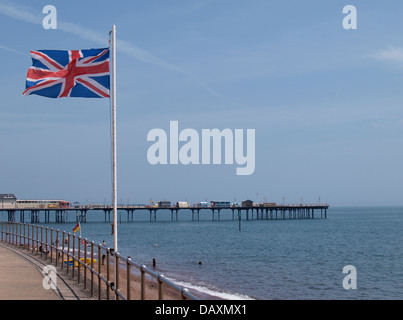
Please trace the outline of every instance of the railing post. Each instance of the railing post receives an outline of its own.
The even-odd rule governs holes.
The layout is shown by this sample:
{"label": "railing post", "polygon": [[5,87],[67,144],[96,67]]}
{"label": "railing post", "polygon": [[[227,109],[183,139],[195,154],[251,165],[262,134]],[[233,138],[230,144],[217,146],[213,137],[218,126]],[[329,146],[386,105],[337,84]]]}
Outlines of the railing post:
{"label": "railing post", "polygon": [[11,224],[11,244],[14,244],[14,222],[10,222]]}
{"label": "railing post", "polygon": [[78,249],[78,271],[77,269],[78,277],[78,284],[80,284],[80,278],[81,262],[80,264],[81,260],[80,261],[81,253],[81,239],[79,236],[77,245]]}
{"label": "railing post", "polygon": [[50,229],[50,236],[51,240],[50,238],[51,245],[50,248],[51,246],[50,253],[50,261],[52,264],[53,258],[53,245],[54,247],[53,238],[53,229]]}
{"label": "railing post", "polygon": [[106,256],[107,262],[107,300],[110,300],[110,251],[108,248]]}
{"label": "railing post", "polygon": [[144,265],[142,265],[140,270],[141,272],[141,300],[145,300],[145,271],[142,269],[147,267]]}
{"label": "railing post", "polygon": [[162,289],[163,283],[161,280],[161,278],[164,278],[164,275],[160,275],[159,277],[158,275],[158,300],[163,300],[163,293]]}
{"label": "railing post", "polygon": [[12,223],[12,244],[16,243],[15,242],[15,229],[14,231],[15,227],[15,223],[14,222],[10,222]]}
{"label": "railing post", "polygon": [[49,259],[48,258],[48,229],[49,228],[45,227],[45,260]]}
{"label": "railing post", "polygon": [[72,269],[72,277],[74,280],[75,270],[76,259],[75,256],[75,239],[76,237],[73,233],[72,246],[73,246],[72,249],[72,258],[73,262]]}
{"label": "railing post", "polygon": [[63,270],[64,258],[64,249],[65,239],[64,235],[65,237],[65,233],[66,232],[62,231],[62,246],[61,261],[61,270]]}
{"label": "railing post", "polygon": [[22,244],[22,225],[23,224],[19,223],[19,246],[23,245]]}
{"label": "railing post", "polygon": [[56,252],[56,267],[58,266],[59,256],[59,242],[60,244],[59,235],[59,231],[57,228],[56,233],[56,238],[55,242]]}
{"label": "railing post", "polygon": [[39,248],[39,227],[40,226],[36,225],[36,254],[38,254]]}
{"label": "railing post", "polygon": [[24,243],[23,238],[24,240],[23,228],[24,224],[20,222],[20,247],[24,247]]}
{"label": "railing post", "polygon": [[130,292],[131,286],[130,279],[131,267],[130,260],[131,262],[131,258],[129,255],[127,258],[127,263],[126,261],[127,266],[126,270],[127,276],[127,296],[126,294],[127,300],[131,300],[131,296]]}
{"label": "railing post", "polygon": [[28,223],[27,228],[27,233],[28,231],[27,238],[27,250],[29,253],[30,247],[30,243],[32,243],[30,235],[30,226]]}
{"label": "railing post", "polygon": [[23,238],[24,239],[23,242],[23,246],[25,249],[26,241],[26,225],[24,222],[23,227],[24,231]]}
{"label": "railing post", "polygon": [[101,268],[101,248],[98,244],[97,248],[98,246],[98,299],[101,300]]}
{"label": "railing post", "polygon": [[87,240],[85,237],[84,244],[84,264],[83,268],[84,272],[84,290],[88,289],[87,288],[87,276],[86,278],[87,271],[86,265],[87,253]]}
{"label": "railing post", "polygon": [[119,288],[119,261],[118,252],[116,252],[114,251],[115,258],[114,259],[114,263],[116,264],[115,268],[117,271],[115,275],[116,277],[116,279],[114,279],[115,285],[115,292],[116,300],[119,300],[119,294],[118,296]]}
{"label": "railing post", "polygon": [[68,241],[67,244],[67,274],[69,274],[70,256],[70,233],[68,233],[67,240]]}
{"label": "railing post", "polygon": [[[94,277],[93,270],[94,272],[93,265],[94,249],[93,247],[94,243],[92,240],[91,245],[91,264],[90,262],[91,272],[90,276],[91,282],[91,297],[95,296],[94,295]],[[86,261],[85,262],[86,264]]]}

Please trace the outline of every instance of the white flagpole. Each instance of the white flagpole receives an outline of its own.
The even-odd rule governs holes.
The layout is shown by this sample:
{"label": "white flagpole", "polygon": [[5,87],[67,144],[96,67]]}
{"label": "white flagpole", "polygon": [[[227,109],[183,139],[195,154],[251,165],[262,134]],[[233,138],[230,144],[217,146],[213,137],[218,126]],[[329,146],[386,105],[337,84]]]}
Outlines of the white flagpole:
{"label": "white flagpole", "polygon": [[[112,68],[112,88],[111,92],[112,104],[112,148],[113,158],[112,162],[113,180],[112,193],[113,191],[113,224],[114,246],[114,252],[117,253],[118,252],[117,233],[117,178],[116,155],[117,155],[116,148],[116,27],[114,24],[112,27],[112,44],[111,48]],[[115,286],[117,281],[118,271],[117,259],[115,255],[114,272],[114,276]]]}

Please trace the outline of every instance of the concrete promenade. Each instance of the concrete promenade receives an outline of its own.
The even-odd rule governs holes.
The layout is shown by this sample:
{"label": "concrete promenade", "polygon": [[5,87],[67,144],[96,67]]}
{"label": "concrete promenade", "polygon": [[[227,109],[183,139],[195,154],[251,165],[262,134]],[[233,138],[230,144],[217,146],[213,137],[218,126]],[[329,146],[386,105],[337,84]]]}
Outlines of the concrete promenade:
{"label": "concrete promenade", "polygon": [[57,271],[56,289],[45,289],[43,285],[43,280],[45,275],[42,271],[44,267],[49,264],[45,260],[24,250],[20,250],[5,243],[0,243],[0,300],[91,300],[89,292],[84,291],[83,287],[77,284],[76,281],[71,280],[69,275],[65,275],[65,271]]}

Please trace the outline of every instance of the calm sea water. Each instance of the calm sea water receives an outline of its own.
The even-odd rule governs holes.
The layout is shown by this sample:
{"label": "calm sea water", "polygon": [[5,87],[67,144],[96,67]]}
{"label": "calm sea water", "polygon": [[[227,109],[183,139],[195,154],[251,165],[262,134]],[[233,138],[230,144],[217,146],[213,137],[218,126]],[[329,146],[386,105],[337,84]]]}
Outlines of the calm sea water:
{"label": "calm sea water", "polygon": [[[369,208],[329,208],[327,219],[301,220],[242,220],[241,231],[238,230],[238,220],[233,221],[231,211],[221,211],[221,221],[211,221],[211,211],[201,211],[200,221],[191,221],[191,213],[186,210],[179,213],[179,221],[170,222],[170,211],[158,211],[157,222],[150,222],[148,212],[135,212],[134,222],[127,222],[127,213],[121,213],[121,221],[118,226],[119,252],[142,264],[152,267],[152,258],[157,260],[156,270],[179,283],[204,293],[227,299],[403,299],[403,207],[373,207]],[[113,242],[110,223],[105,223],[103,212],[92,212],[88,214],[88,222],[82,224],[83,236],[100,244],[104,239],[110,247]],[[343,267],[347,265],[354,265],[357,271],[357,289],[343,289]],[[75,218],[71,217],[71,222],[63,224],[46,224],[46,226],[70,232],[75,225]]]}

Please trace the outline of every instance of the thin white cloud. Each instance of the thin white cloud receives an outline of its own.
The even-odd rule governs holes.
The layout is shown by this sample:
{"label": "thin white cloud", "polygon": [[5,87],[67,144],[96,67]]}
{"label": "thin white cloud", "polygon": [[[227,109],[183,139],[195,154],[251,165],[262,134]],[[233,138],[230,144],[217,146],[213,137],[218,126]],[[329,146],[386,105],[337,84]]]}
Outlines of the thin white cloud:
{"label": "thin white cloud", "polygon": [[384,50],[382,50],[372,55],[375,59],[383,61],[398,62],[403,62],[403,49],[401,48],[389,47],[388,49]]}
{"label": "thin white cloud", "polygon": [[0,12],[12,18],[35,24],[41,24],[43,19],[40,15],[36,15],[31,12],[33,12],[32,8],[22,5],[18,5],[12,4],[8,1],[1,1],[0,4]]}
{"label": "thin white cloud", "polygon": [[[173,65],[166,62],[147,51],[133,45],[127,41],[117,39],[117,51],[124,53],[140,61],[180,72],[183,72]],[[95,32],[77,24],[73,23],[65,22],[58,20],[58,30],[60,30],[69,33],[74,34],[86,40],[90,40],[103,46],[107,46],[107,39],[105,35],[101,33]]]}
{"label": "thin white cloud", "polygon": [[16,53],[20,55],[26,56],[30,56],[27,54],[26,54],[14,49],[1,45],[0,44],[0,49],[1,49],[11,52]]}

